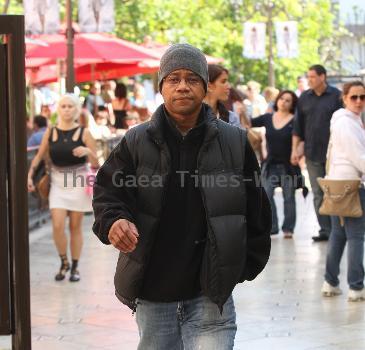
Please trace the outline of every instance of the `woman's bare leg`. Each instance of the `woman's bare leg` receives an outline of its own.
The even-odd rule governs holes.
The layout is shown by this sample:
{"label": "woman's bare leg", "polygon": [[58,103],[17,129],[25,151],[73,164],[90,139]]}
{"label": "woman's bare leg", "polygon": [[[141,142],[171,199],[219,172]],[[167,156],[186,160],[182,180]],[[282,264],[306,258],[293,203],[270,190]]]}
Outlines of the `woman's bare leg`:
{"label": "woman's bare leg", "polygon": [[70,230],[70,239],[71,255],[73,260],[79,260],[80,257],[83,244],[82,225],[83,218],[84,214],[83,212],[79,212],[71,211],[69,216],[70,218],[69,226]]}
{"label": "woman's bare leg", "polygon": [[83,243],[82,228],[82,221],[84,214],[83,212],[70,212],[70,223],[71,241],[71,245],[72,263],[70,281],[72,282],[76,282],[80,280],[80,275],[78,269],[77,270],[78,265],[78,261],[80,257]]}
{"label": "woman's bare leg", "polygon": [[51,209],[51,213],[53,229],[53,238],[59,255],[67,255],[67,237],[65,233],[65,223],[67,215],[67,210],[63,209]]}
{"label": "woman's bare leg", "polygon": [[67,211],[64,209],[51,209],[52,222],[53,228],[53,234],[54,242],[56,246],[58,253],[61,259],[61,266],[59,271],[55,277],[56,281],[61,281],[64,279],[67,272],[70,268],[70,265],[68,261],[67,254],[67,237],[65,233],[65,223],[67,215]]}

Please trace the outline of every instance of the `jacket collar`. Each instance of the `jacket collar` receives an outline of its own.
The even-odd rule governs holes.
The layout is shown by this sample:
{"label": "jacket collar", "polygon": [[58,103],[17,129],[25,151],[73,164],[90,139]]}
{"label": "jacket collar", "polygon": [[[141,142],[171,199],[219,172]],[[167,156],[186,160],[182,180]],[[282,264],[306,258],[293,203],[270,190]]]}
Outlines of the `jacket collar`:
{"label": "jacket collar", "polygon": [[[326,85],[327,83],[326,88],[320,96],[327,94],[330,94],[332,92],[332,88],[327,82]],[[308,92],[308,93],[312,95],[316,95],[313,89],[309,89]]]}
{"label": "jacket collar", "polygon": [[[165,143],[165,139],[163,133],[163,128],[164,118],[168,118],[165,114],[165,108],[163,103],[155,112],[152,117],[150,123],[149,127],[147,128],[147,132],[158,145]],[[203,103],[202,106],[201,116],[198,118],[201,118],[201,123],[206,123],[206,130],[203,143],[209,142],[218,134],[217,119],[212,110],[209,106]]]}

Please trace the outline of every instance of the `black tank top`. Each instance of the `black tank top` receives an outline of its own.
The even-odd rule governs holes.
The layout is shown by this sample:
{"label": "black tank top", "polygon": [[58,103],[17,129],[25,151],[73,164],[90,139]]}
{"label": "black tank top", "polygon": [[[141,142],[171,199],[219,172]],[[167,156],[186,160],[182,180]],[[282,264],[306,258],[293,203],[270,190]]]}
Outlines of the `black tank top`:
{"label": "black tank top", "polygon": [[[72,152],[75,147],[82,146],[86,146],[82,140],[83,133],[84,129],[83,127],[77,127],[69,130],[62,130],[56,127],[51,129],[51,132],[49,138],[49,147],[50,157],[52,162],[55,166],[62,167],[66,167],[85,164],[87,160],[87,157],[78,157],[74,156]],[[79,128],[80,128],[80,133],[79,137],[75,142],[72,137]],[[53,129],[55,129],[57,133],[57,141],[52,141]]]}
{"label": "black tank top", "polygon": [[127,115],[127,111],[125,110],[113,110],[115,116],[115,120],[114,127],[117,129],[126,129],[127,127],[125,120]]}
{"label": "black tank top", "polygon": [[119,109],[114,109],[113,107],[113,112],[115,117],[115,121],[114,126],[116,129],[127,129],[126,121],[125,121],[127,114],[127,110],[125,109],[128,104],[128,101],[125,97],[123,100],[123,105],[121,108],[119,105]]}

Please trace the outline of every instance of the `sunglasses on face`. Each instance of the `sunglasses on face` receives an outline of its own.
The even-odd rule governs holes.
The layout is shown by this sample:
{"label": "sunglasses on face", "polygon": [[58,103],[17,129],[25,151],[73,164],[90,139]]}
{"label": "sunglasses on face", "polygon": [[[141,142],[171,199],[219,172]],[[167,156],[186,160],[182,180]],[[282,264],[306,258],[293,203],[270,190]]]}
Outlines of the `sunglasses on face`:
{"label": "sunglasses on face", "polygon": [[356,101],[359,99],[362,101],[365,101],[365,94],[361,95],[354,95],[350,96],[350,100],[355,102]]}

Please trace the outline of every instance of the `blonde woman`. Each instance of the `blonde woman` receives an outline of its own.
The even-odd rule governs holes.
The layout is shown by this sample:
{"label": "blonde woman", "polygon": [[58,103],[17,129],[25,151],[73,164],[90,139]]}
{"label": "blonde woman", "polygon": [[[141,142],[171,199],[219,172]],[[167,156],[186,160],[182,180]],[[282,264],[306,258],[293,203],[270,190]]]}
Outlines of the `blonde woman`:
{"label": "blonde woman", "polygon": [[[80,126],[77,122],[81,109],[78,97],[72,94],[66,94],[58,101],[58,126],[48,128],[44,135],[38,152],[31,164],[28,175],[28,190],[34,192],[35,188],[32,180],[33,172],[43,158],[50,158],[51,187],[49,197],[49,207],[51,211],[54,241],[61,260],[61,267],[55,277],[55,281],[62,281],[71,267],[70,282],[76,282],[80,280],[78,265],[83,243],[82,230],[82,221],[84,212],[92,211],[91,199],[86,190],[87,182],[87,163],[90,162],[92,167],[98,167],[95,142],[88,129]],[[65,233],[65,225],[67,216],[69,216],[70,246],[72,261],[72,266],[67,257],[67,237]]]}

